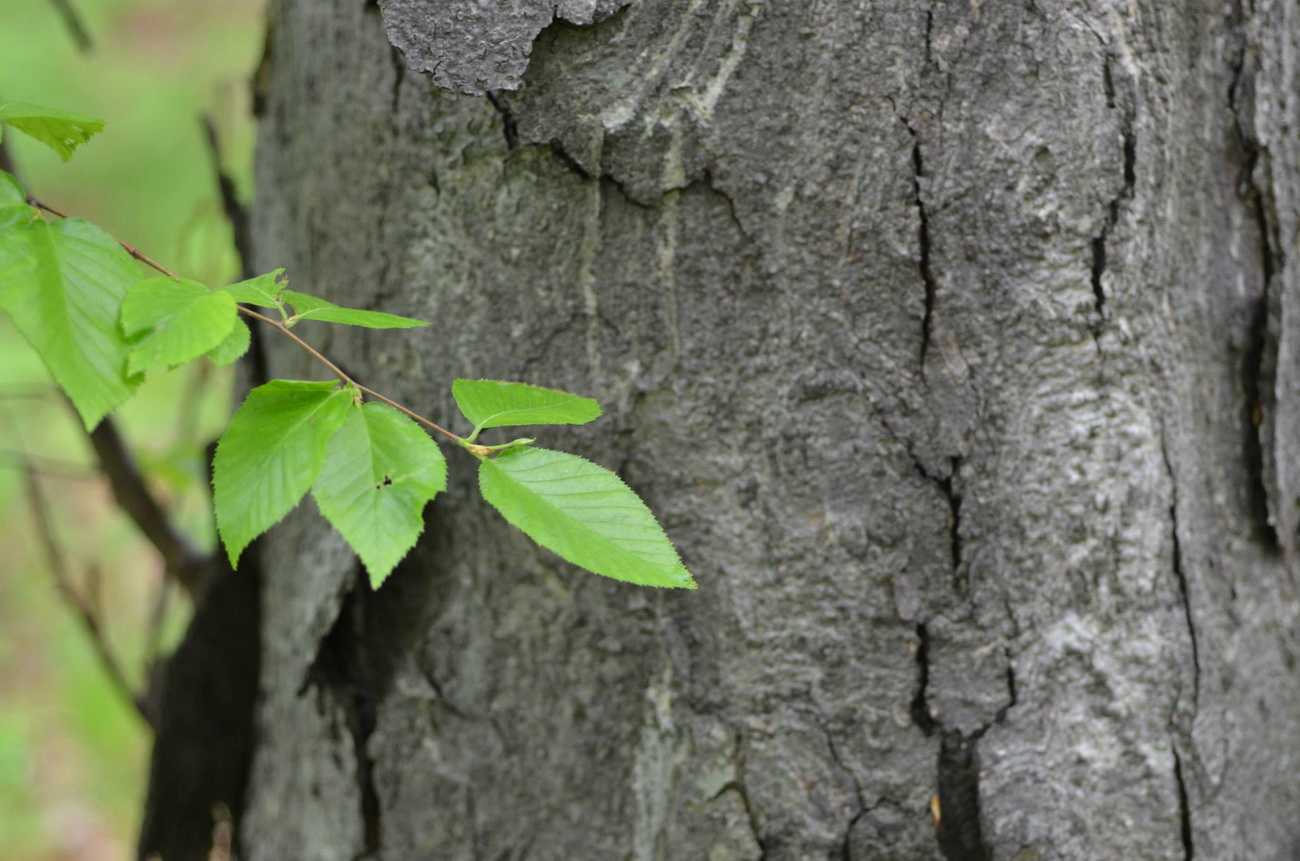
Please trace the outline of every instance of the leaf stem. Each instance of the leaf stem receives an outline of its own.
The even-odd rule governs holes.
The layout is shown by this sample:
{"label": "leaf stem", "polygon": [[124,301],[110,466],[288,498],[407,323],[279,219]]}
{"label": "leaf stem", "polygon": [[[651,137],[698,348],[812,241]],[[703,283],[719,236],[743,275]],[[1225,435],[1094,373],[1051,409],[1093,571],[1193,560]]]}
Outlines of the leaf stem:
{"label": "leaf stem", "polygon": [[[419,423],[457,443],[462,442],[460,437],[386,396],[355,381],[333,362],[289,329],[287,325],[242,305],[237,305],[239,312],[274,328],[297,344],[319,362],[323,364],[343,382],[380,401],[398,410]],[[169,277],[179,280],[179,276],[118,237],[114,237],[121,247],[135,259]],[[26,201],[29,205],[48,212],[60,218],[69,218],[68,213],[46,204],[27,194]]]}
{"label": "leaf stem", "polygon": [[343,382],[358,389],[362,392],[397,409],[416,421],[456,442],[460,441],[460,437],[386,396],[355,381],[340,368],[291,330],[283,323],[239,304],[239,311],[252,318],[271,326],[296,343],[318,361],[323,364]]}
{"label": "leaf stem", "polygon": [[[149,257],[132,245],[118,238],[114,237],[121,247],[135,259],[169,277],[179,280],[179,276],[175,273]],[[26,201],[29,205],[48,212],[62,218],[72,217],[67,213],[40,201],[31,195],[26,195]]]}

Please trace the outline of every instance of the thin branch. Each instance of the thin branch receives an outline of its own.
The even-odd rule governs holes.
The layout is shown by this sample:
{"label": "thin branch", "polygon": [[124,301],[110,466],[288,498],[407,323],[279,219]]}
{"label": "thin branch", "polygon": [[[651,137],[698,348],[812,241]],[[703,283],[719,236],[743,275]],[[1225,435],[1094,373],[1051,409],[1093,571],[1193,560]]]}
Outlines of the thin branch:
{"label": "thin branch", "polygon": [[201,574],[207,558],[182,533],[175,529],[161,506],[149,490],[142,475],[113,422],[104,420],[88,435],[118,505],[124,510],[162,557],[166,571],[192,596],[196,594],[200,585]]}
{"label": "thin branch", "polygon": [[[247,316],[271,326],[292,340],[319,362],[325,366],[343,382],[397,409],[416,421],[458,443],[462,441],[460,437],[395,401],[367,387],[360,385],[335,364],[283,324],[243,305],[238,305],[238,310]],[[135,258],[169,277],[180,278],[175,273],[140,252],[133,246],[116,237],[117,242]],[[47,205],[28,194],[27,203],[63,218],[69,217],[67,213]]]}
{"label": "thin branch", "polygon": [[60,16],[70,36],[80,52],[87,54],[93,50],[94,44],[89,32],[79,12],[70,0],[50,0]]}
{"label": "thin branch", "polygon": [[95,607],[78,593],[72,584],[65,559],[54,535],[46,504],[35,472],[29,468],[24,473],[28,499],[56,588],[77,616],[90,639],[101,665],[119,694],[129,703],[147,724],[152,725],[144,698],[135,692],[128,681],[120,663],[107,641]]}
{"label": "thin branch", "polygon": [[397,409],[416,421],[456,442],[462,440],[459,436],[441,427],[435,423],[382,394],[358,383],[322,354],[282,323],[240,304],[239,311],[250,317],[273,327],[292,340],[319,362],[324,365],[344,383],[355,387],[362,392]]}
{"label": "thin branch", "polygon": [[[120,239],[115,237],[120,246],[135,259],[169,277],[179,280],[178,275],[149,257],[132,245]],[[50,213],[61,218],[70,218],[69,214],[63,211],[42,202],[29,194],[26,199],[27,204]]]}
{"label": "thin branch", "polygon": [[217,183],[223,210],[232,230],[232,239],[236,252],[240,258],[242,278],[246,280],[255,277],[255,273],[251,270],[252,247],[249,217],[246,207],[239,201],[235,184],[233,180],[223,167],[222,162],[220,141],[214,120],[210,114],[201,118]]}

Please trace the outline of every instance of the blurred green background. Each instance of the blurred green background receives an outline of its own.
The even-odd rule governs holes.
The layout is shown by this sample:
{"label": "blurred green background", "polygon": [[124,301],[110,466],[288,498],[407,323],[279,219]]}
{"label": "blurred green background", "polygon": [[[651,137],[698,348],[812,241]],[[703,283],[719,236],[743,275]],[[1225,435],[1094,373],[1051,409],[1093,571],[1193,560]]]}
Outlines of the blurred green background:
{"label": "blurred green background", "polygon": [[[35,356],[0,317],[0,697],[0,855],[12,861],[133,858],[147,766],[148,730],[109,683],[81,626],[55,588],[21,479],[23,455],[38,455],[45,474],[40,480],[67,565],[83,592],[96,580],[108,636],[136,686],[142,688],[161,585],[160,563],[129,522],[115,510],[106,486],[96,477],[65,477],[86,472],[92,461],[84,437]],[[213,284],[233,280],[238,268],[216,188],[211,155],[198,120],[206,113],[214,118],[222,139],[222,163],[249,198],[253,132],[248,85],[264,41],[262,0],[72,0],[94,43],[89,52],[80,52],[53,0],[0,0],[0,101],[31,102],[107,119],[107,127],[68,164],[17,134],[4,136],[22,179],[36,197],[106,228],[175,270]],[[206,547],[213,542],[200,446],[217,433],[230,409],[230,373],[208,368],[155,375],[120,417],[157,493],[173,505],[187,529]],[[173,643],[184,623],[184,600],[173,594],[159,637]]]}

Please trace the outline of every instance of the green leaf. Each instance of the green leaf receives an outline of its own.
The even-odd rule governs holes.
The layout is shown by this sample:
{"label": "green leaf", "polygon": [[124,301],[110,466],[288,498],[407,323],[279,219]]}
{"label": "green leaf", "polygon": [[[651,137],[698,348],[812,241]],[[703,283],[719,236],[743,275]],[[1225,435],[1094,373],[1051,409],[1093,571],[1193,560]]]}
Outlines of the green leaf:
{"label": "green leaf", "polygon": [[104,121],[96,118],[69,113],[55,109],[24,103],[0,103],[0,120],[41,142],[58,154],[63,161],[68,161],[77,147],[89,141],[92,136],[103,129]]}
{"label": "green leaf", "polygon": [[271,308],[281,308],[281,300],[279,296],[285,282],[279,281],[285,270],[282,268],[256,277],[220,288],[221,292],[229,293],[237,302]]}
{"label": "green leaf", "polygon": [[314,482],[324,461],[328,441],[347,418],[355,392],[332,382],[311,382],[274,380],[253,390],[233,417],[217,448],[213,463],[214,506],[218,528],[233,568],[249,543],[280,520],[297,504]]}
{"label": "green leaf", "polygon": [[636,584],[661,587],[695,588],[695,583],[655,517],[636,494],[614,473],[573,454],[535,448],[518,448],[480,462],[479,479],[482,495],[511,523],[540,544],[573,563],[595,573]]}
{"label": "green leaf", "polygon": [[251,333],[247,325],[241,319],[236,319],[235,324],[230,333],[220,344],[210,350],[206,354],[214,363],[220,366],[228,365],[236,361],[246,353],[251,345]]}
{"label": "green leaf", "polygon": [[31,221],[35,216],[35,210],[27,204],[25,190],[15,177],[0,170],[0,229],[18,221]]}
{"label": "green leaf", "polygon": [[134,374],[159,365],[173,367],[203,355],[221,344],[234,329],[238,313],[234,299],[228,292],[212,291],[198,281],[160,277],[140,281],[128,290],[122,306],[121,319],[124,332],[133,339],[134,348],[129,357],[128,372]]}
{"label": "green leaf", "polygon": [[[54,221],[36,220],[10,222],[0,230],[0,309],[7,312],[71,400],[88,430],[93,428],[103,416],[130,398],[140,380],[126,375],[127,357],[130,347],[118,324],[119,311],[127,289],[139,280],[139,268],[113,238],[95,226],[75,218]],[[13,192],[6,182],[1,193],[11,200]]]}
{"label": "green leaf", "polygon": [[294,307],[295,313],[293,321],[304,320],[313,320],[371,328],[382,329],[419,327],[429,325],[427,322],[382,312],[345,308],[319,298],[289,290],[282,290],[280,296]]}
{"label": "green leaf", "polygon": [[330,441],[326,461],[311,491],[322,514],[340,533],[365,564],[374,587],[378,588],[417,540],[423,528],[423,507],[446,487],[446,464],[438,445],[410,419],[387,405],[371,402],[350,411],[345,423]]}
{"label": "green leaf", "polygon": [[471,439],[484,429],[503,426],[584,424],[601,416],[601,408],[596,400],[565,392],[516,382],[458,379],[453,382],[453,395],[462,413],[475,426]]}

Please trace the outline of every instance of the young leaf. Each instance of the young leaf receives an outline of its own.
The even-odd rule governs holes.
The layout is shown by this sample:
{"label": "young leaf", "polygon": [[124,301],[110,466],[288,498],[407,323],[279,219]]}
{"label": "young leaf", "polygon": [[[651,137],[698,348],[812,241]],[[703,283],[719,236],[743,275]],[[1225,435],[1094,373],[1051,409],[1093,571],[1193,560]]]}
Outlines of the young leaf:
{"label": "young leaf", "polygon": [[68,113],[54,109],[25,103],[0,103],[0,120],[41,142],[58,154],[65,163],[70,159],[75,149],[104,128],[104,121],[96,118]]}
{"label": "young leaf", "polygon": [[426,326],[427,322],[382,312],[345,308],[319,298],[289,290],[282,290],[280,296],[291,304],[295,311],[294,320],[315,320],[376,329],[407,328]]}
{"label": "young leaf", "polygon": [[528,425],[543,425],[584,424],[601,416],[601,410],[597,401],[591,398],[517,382],[458,379],[453,382],[453,395],[462,413],[475,426],[473,437],[485,428]]}
{"label": "young leaf", "polygon": [[234,328],[238,314],[235,301],[229,292],[211,291],[198,281],[160,277],[140,281],[129,289],[122,304],[121,319],[124,332],[135,340],[128,364],[128,373],[135,374],[159,365],[173,367],[198,357],[222,344]]}
{"label": "young leaf", "polygon": [[251,333],[247,325],[241,319],[236,319],[235,324],[230,333],[221,343],[207,352],[206,356],[219,366],[230,365],[245,354],[251,345]]}
{"label": "young leaf", "polygon": [[352,407],[353,392],[334,383],[274,380],[251,391],[219,442],[213,462],[214,505],[218,529],[233,568],[247,545],[286,515],[309,490],[321,469],[329,440],[343,423]]}
{"label": "young leaf", "polygon": [[101,418],[129,398],[140,381],[125,374],[129,345],[118,324],[118,312],[127,289],[139,280],[139,268],[113,238],[93,225],[75,218],[49,222],[38,219],[11,222],[0,231],[0,310],[6,311],[73,403],[88,430],[96,426]]}
{"label": "young leaf", "polygon": [[220,288],[220,292],[229,293],[236,302],[271,308],[281,308],[280,295],[284,283],[277,280],[285,273],[282,268],[256,277]]}
{"label": "young leaf", "polygon": [[642,501],[616,474],[576,455],[536,448],[517,448],[480,462],[479,479],[482,495],[510,522],[538,543],[571,562],[597,574],[640,585],[694,589],[696,585],[660,525]]}
{"label": "young leaf", "polygon": [[438,445],[410,419],[387,405],[371,402],[350,411],[345,423],[329,442],[326,461],[311,490],[320,511],[352,547],[365,564],[374,587],[378,588],[416,541],[423,528],[422,508],[446,487],[446,464]]}

